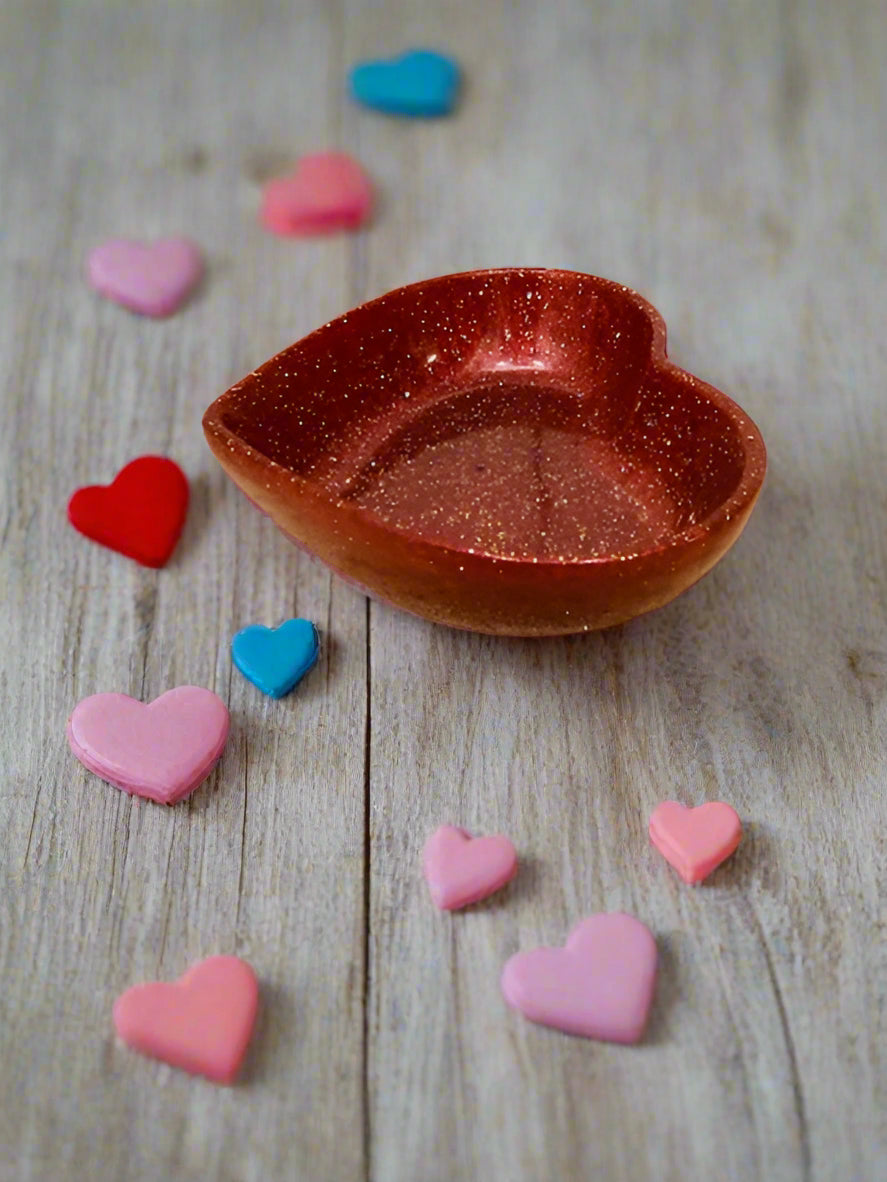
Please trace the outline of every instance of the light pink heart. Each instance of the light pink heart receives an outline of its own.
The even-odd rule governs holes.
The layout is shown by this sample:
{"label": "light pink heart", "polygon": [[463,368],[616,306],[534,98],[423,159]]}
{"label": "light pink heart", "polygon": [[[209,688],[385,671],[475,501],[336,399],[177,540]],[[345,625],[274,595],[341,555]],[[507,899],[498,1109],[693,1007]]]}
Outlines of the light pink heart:
{"label": "light pink heart", "polygon": [[264,187],[261,220],[270,231],[283,236],[306,236],[357,228],[367,219],[372,205],[372,189],[369,179],[359,163],[344,153],[325,152],[303,156],[292,175],[274,179]]}
{"label": "light pink heart", "polygon": [[564,948],[543,947],[511,957],[504,967],[501,984],[506,1001],[532,1021],[585,1037],[628,1044],[637,1042],[643,1034],[653,997],[657,964],[656,942],[650,930],[636,918],[624,913],[600,913],[583,920],[573,929]]}
{"label": "light pink heart", "polygon": [[67,733],[72,752],[88,769],[120,789],[166,804],[173,804],[190,794],[209,774],[222,754],[229,731],[229,714],[221,698],[207,689],[183,685],[167,692],[148,704],[119,693],[101,693],[84,699],[75,708],[68,722]]}
{"label": "light pink heart", "polygon": [[457,909],[482,900],[511,880],[517,869],[517,855],[512,841],[503,836],[473,837],[463,829],[444,824],[427,840],[423,853],[424,872],[434,904],[441,909]]}
{"label": "light pink heart", "polygon": [[200,1074],[218,1083],[231,1084],[236,1077],[247,1049],[256,1019],[258,1004],[258,983],[252,968],[245,962],[233,956],[215,956],[196,964],[176,983],[153,982],[132,987],[116,1000],[113,1012],[115,1029],[122,1040],[135,1050],[193,1074]]}
{"label": "light pink heart", "polygon": [[199,281],[204,271],[203,255],[194,243],[184,238],[160,239],[150,244],[124,239],[109,240],[94,248],[88,257],[87,266],[89,282],[102,295],[140,314],[153,317],[163,317],[171,314],[181,305]]}

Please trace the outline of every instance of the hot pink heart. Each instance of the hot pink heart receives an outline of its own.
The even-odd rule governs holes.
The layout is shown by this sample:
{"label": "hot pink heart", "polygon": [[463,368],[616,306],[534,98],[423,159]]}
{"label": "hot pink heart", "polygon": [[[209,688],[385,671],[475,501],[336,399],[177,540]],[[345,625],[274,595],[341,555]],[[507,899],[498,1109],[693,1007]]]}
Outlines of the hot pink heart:
{"label": "hot pink heart", "polygon": [[535,1022],[589,1038],[628,1044],[637,1042],[643,1034],[652,1000],[656,977],[657,957],[656,943],[649,929],[637,919],[625,913],[600,913],[583,920],[573,929],[564,948],[543,947],[511,957],[503,971],[501,985],[507,1003]]}
{"label": "hot pink heart", "polygon": [[344,153],[325,152],[302,156],[293,175],[274,179],[265,186],[261,214],[263,224],[274,233],[285,236],[323,234],[343,229],[355,229],[368,218],[372,202],[372,187],[360,164]]}
{"label": "hot pink heart", "polygon": [[150,244],[124,239],[109,240],[98,246],[89,254],[87,265],[89,282],[102,295],[140,314],[153,317],[164,317],[175,311],[183,302],[202,276],[204,267],[201,251],[193,242],[184,238],[160,239]]}
{"label": "hot pink heart", "polygon": [[148,704],[119,693],[101,693],[84,699],[74,709],[66,730],[73,753],[88,769],[120,789],[171,805],[191,793],[208,775],[220,757],[229,733],[229,714],[219,696],[201,687],[181,686],[167,692]]}
{"label": "hot pink heart", "polygon": [[511,841],[505,836],[473,837],[463,829],[444,824],[426,842],[423,853],[424,871],[434,905],[442,909],[457,909],[479,901],[505,885],[517,871],[517,854]]}
{"label": "hot pink heart", "polygon": [[258,1004],[258,983],[251,966],[234,956],[215,956],[196,964],[176,983],[155,982],[132,987],[119,997],[114,1005],[113,1018],[117,1033],[128,1045],[144,1054],[191,1073],[202,1075],[216,1082],[229,1084],[234,1081],[246,1052],[255,1022]]}

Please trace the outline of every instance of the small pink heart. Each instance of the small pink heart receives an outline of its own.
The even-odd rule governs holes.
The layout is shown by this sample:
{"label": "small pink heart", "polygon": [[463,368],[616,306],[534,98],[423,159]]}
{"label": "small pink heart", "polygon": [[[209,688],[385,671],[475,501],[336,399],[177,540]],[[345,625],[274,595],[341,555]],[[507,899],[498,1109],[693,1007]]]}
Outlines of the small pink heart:
{"label": "small pink heart", "polygon": [[742,828],[739,816],[731,806],[722,802],[709,802],[695,808],[689,808],[677,802],[667,801],[657,806],[650,818],[649,833],[653,845],[677,871],[684,881],[691,884],[700,882],[736,850],[742,836]]}
{"label": "small pink heart", "polygon": [[84,699],[74,709],[66,729],[72,752],[88,769],[120,789],[171,805],[189,795],[209,774],[222,754],[229,730],[229,714],[219,696],[201,687],[184,686],[166,692],[148,705],[120,693],[101,693]]}
{"label": "small pink heart", "polygon": [[233,1083],[245,1055],[255,1023],[258,1005],[258,984],[254,971],[247,963],[234,956],[215,956],[194,965],[177,983],[156,982],[134,986],[121,995],[114,1004],[113,1019],[118,1036],[133,1049],[190,1073],[202,1075],[213,1081],[225,1084]]}
{"label": "small pink heart", "polygon": [[169,238],[146,244],[131,240],[115,239],[107,241],[93,249],[88,258],[87,265],[89,282],[99,293],[133,311],[150,317],[163,317],[175,312],[202,277],[204,266],[201,252],[193,242],[184,238]]}
{"label": "small pink heart", "polygon": [[573,929],[564,948],[543,947],[512,956],[504,967],[501,984],[506,1001],[532,1021],[570,1033],[596,1039],[628,1044],[637,1042],[643,1034],[653,996],[657,963],[656,943],[649,929],[637,919],[625,913],[600,913],[583,920]]}
{"label": "small pink heart", "polygon": [[480,901],[499,889],[514,877],[517,869],[517,854],[511,841],[505,836],[473,837],[463,829],[444,824],[429,837],[423,851],[424,871],[433,902],[438,908],[452,910]]}
{"label": "small pink heart", "polygon": [[270,231],[282,236],[303,236],[327,233],[342,229],[355,229],[368,218],[372,202],[372,190],[370,182],[361,166],[345,153],[326,152],[303,156],[292,175],[272,180],[264,187],[261,220]]}

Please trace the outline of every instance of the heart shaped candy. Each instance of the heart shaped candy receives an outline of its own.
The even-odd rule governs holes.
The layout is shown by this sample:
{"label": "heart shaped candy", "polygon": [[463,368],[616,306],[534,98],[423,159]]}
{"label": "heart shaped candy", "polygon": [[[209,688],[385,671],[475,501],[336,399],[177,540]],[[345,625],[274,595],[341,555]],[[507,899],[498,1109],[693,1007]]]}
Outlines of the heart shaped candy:
{"label": "heart shaped candy", "polygon": [[223,1084],[233,1083],[245,1055],[255,1023],[258,1004],[258,984],[254,971],[247,963],[233,956],[215,956],[194,965],[177,983],[155,982],[132,987],[118,998],[113,1009],[113,1021],[119,1037],[135,1050],[193,1074],[198,1074]]}
{"label": "heart shaped candy", "polygon": [[304,236],[327,233],[343,229],[355,229],[368,218],[372,202],[372,189],[368,178],[359,164],[345,153],[328,152],[302,156],[293,175],[272,180],[264,187],[261,220],[270,231],[283,236]]}
{"label": "heart shaped candy", "polygon": [[185,300],[202,276],[204,268],[202,254],[194,243],[184,238],[168,238],[148,244],[126,239],[112,239],[98,246],[88,255],[87,268],[89,282],[99,293],[137,313],[152,317],[165,317],[175,311]]}
{"label": "heart shaped candy", "polygon": [[625,913],[600,913],[583,920],[573,929],[564,948],[544,947],[510,957],[503,971],[501,983],[506,1002],[535,1022],[589,1038],[628,1044],[637,1042],[643,1034],[653,996],[657,963],[656,943],[649,929],[637,919]]}
{"label": "heart shaped candy", "polygon": [[433,902],[439,909],[457,909],[482,900],[503,886],[514,877],[517,870],[517,857],[514,844],[505,836],[472,837],[466,830],[445,824],[435,831],[426,842],[423,853],[424,871]]}
{"label": "heart shaped candy", "polygon": [[232,659],[243,675],[263,692],[274,698],[279,698],[290,692],[317,661],[319,650],[317,632],[313,624],[306,619],[292,618],[273,629],[258,625],[252,625],[238,632],[232,640]]}
{"label": "heart shaped candy", "polygon": [[207,689],[184,685],[168,691],[147,705],[121,693],[101,693],[82,700],[75,708],[66,727],[71,750],[86,768],[120,789],[166,804],[173,804],[190,794],[209,774],[222,754],[229,731],[229,714],[221,698]]}
{"label": "heart shaped candy", "polygon": [[353,97],[365,106],[390,114],[418,117],[434,117],[448,114],[455,104],[460,84],[460,70],[458,64],[450,58],[430,50],[411,50],[390,61],[366,61],[353,67],[350,74],[350,86]]}
{"label": "heart shaped candy", "polygon": [[68,520],[83,535],[148,567],[161,568],[170,558],[184,526],[189,496],[188,482],[180,468],[172,460],[157,456],[143,456],[125,465],[109,486],[93,485],[76,490],[68,503]]}
{"label": "heart shaped candy", "polygon": [[677,802],[667,801],[657,806],[650,818],[649,833],[652,843],[686,882],[691,884],[700,882],[735,851],[741,839],[742,829],[740,818],[731,806],[722,802],[709,802],[695,808],[689,808]]}

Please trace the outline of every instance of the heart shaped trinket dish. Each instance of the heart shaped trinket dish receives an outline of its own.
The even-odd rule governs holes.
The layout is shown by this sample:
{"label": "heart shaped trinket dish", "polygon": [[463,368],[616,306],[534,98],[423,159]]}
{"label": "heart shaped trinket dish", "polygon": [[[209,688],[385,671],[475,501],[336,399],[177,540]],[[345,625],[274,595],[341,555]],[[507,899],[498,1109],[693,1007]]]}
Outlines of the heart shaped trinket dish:
{"label": "heart shaped trinket dish", "polygon": [[760,490],[766,467],[765,447],[757,427],[729,397],[672,364],[666,357],[664,321],[650,304],[623,285],[588,275],[557,270],[511,268],[449,275],[400,288],[339,317],[278,354],[213,402],[202,420],[210,447],[232,480],[292,539],[369,593],[430,620],[478,632],[527,636],[567,634],[615,625],[669,602],[710,570],[741,534]]}

